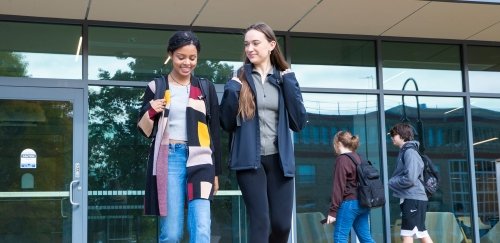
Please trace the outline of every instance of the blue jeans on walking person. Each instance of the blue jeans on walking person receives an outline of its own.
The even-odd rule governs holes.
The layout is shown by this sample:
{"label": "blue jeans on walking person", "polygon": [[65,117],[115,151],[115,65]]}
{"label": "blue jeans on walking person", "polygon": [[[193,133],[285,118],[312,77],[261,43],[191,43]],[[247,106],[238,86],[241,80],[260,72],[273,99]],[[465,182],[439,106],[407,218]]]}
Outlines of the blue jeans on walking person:
{"label": "blue jeans on walking person", "polygon": [[352,227],[354,229],[358,238],[361,243],[372,243],[376,242],[372,239],[370,231],[369,219],[370,209],[365,207],[360,206],[358,200],[347,200],[342,202],[338,210],[335,224],[335,228],[333,236],[335,243],[348,243],[349,233]]}
{"label": "blue jeans on walking person", "polygon": [[[167,203],[167,216],[160,218],[159,243],[181,242],[183,234],[184,220],[184,207],[187,194],[187,172],[186,165],[188,153],[188,148],[186,144],[169,144],[168,166]],[[210,243],[210,228],[211,224],[210,213],[210,201],[206,199],[196,199],[188,202],[188,211],[187,228],[189,233],[190,243]]]}

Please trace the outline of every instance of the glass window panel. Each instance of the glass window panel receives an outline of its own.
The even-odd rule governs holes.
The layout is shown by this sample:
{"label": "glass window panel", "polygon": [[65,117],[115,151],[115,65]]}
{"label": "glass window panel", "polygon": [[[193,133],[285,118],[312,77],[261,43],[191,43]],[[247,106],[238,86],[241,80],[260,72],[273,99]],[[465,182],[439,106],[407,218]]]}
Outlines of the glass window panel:
{"label": "glass window panel", "polygon": [[[452,214],[444,212],[451,212],[455,218],[470,216],[471,210],[470,198],[466,197],[470,192],[469,162],[467,160],[467,145],[464,106],[463,98],[439,97],[419,97],[420,106],[418,108],[414,96],[405,96],[405,107],[402,106],[402,96],[389,95],[384,97],[385,108],[386,132],[394,125],[402,120],[405,108],[407,119],[419,132],[415,139],[425,148],[425,152],[437,167],[441,179],[439,191],[429,199],[428,212],[441,212],[432,215],[439,217],[448,217]],[[400,214],[399,199],[391,196],[389,199],[392,240],[400,239],[400,229],[398,225],[400,221]],[[390,136],[387,136],[387,159],[389,176],[394,170],[399,149],[393,145]],[[429,140],[433,136],[419,136],[420,134],[427,135],[429,131],[438,131],[441,130],[443,135],[439,139],[439,131],[436,135],[438,141],[431,146]],[[431,236],[435,242],[444,242],[440,232],[430,231]],[[418,109],[421,115],[420,119],[422,126],[417,124]],[[446,234],[451,233],[445,230]]]}
{"label": "glass window panel", "polygon": [[143,216],[143,204],[146,164],[148,154],[149,142],[137,130],[136,125],[138,110],[140,106],[144,88],[135,88],[106,86],[102,87],[96,86],[89,86],[89,117],[88,134],[89,138],[88,207],[88,236],[89,242],[103,242],[120,239],[132,242],[156,242],[156,218]]}
{"label": "glass window panel", "polygon": [[[412,78],[417,81],[419,90],[424,91],[454,91],[459,92],[463,90],[462,85],[460,62],[460,49],[458,45],[432,44],[412,43],[390,42],[382,42],[383,85],[384,89],[391,90],[401,90],[406,80]],[[405,90],[415,90],[414,86],[409,86]]]}
{"label": "glass window panel", "polygon": [[[228,168],[227,163],[229,160],[229,135],[221,129],[221,147],[222,159],[221,157],[222,164],[221,168],[222,170],[219,176],[219,184],[220,190],[228,190],[232,193],[239,192],[239,187],[236,178],[236,174]],[[222,93],[218,93],[218,97],[222,97]]]}
{"label": "glass window panel", "polygon": [[[66,101],[44,100],[19,100],[0,98],[0,214],[3,219],[0,223],[0,242],[69,242],[73,233],[70,226],[72,218],[71,208],[68,198],[68,186],[72,177],[73,148],[74,108],[72,102]],[[35,155],[27,160],[25,155]]]}
{"label": "glass window panel", "polygon": [[163,64],[167,56],[166,52],[168,39],[173,32],[169,31],[133,29],[101,27],[89,27],[89,51],[88,78],[96,80],[138,80],[149,81],[159,73],[164,72],[164,68]]}
{"label": "glass window panel", "polygon": [[[495,238],[490,238],[495,234],[495,229],[500,226],[498,223],[500,215],[499,208],[499,197],[500,160],[500,99],[476,98],[471,98],[471,109],[473,132],[473,143],[476,173],[476,183],[478,207],[478,219],[480,236],[488,235],[481,238],[481,242],[493,242]],[[492,232],[488,234],[491,229]]]}
{"label": "glass window panel", "polygon": [[[204,33],[197,33],[201,43],[202,50],[197,68],[195,71],[196,75],[212,80],[213,83],[224,84],[229,80],[239,67],[243,66],[244,52],[243,34],[226,34]],[[276,36],[280,45],[283,54],[284,39],[282,36]]]}
{"label": "glass window panel", "polygon": [[[174,31],[96,27],[89,27],[89,79],[114,80],[126,80],[149,81],[160,73],[169,73],[172,67],[170,62],[164,65],[167,55],[168,41]],[[233,70],[242,65],[241,61],[243,46],[241,34],[196,33],[201,43],[201,49],[195,74],[208,79],[216,83],[225,83],[232,74]]]}
{"label": "glass window panel", "polygon": [[212,80],[215,83],[225,84],[228,79],[232,77],[233,71],[240,67],[243,63],[243,34],[226,34],[204,33],[196,33],[200,40],[201,44],[201,51],[196,71],[196,75]]}
{"label": "glass window panel", "polygon": [[[212,202],[211,213],[212,214],[211,231],[212,242],[249,242],[247,238],[248,221],[244,202],[241,195],[234,196],[215,196]],[[184,239],[188,239],[187,229],[186,227]]]}
{"label": "glass window panel", "polygon": [[500,93],[500,47],[471,46],[469,46],[468,51],[469,87],[471,92],[479,92]]}
{"label": "glass window panel", "polygon": [[42,78],[82,79],[82,69],[81,46],[80,40],[81,32],[81,26],[47,24],[4,22],[0,21],[0,28],[2,32],[2,38],[0,38],[0,76]]}
{"label": "glass window panel", "polygon": [[[292,69],[296,72],[297,78],[302,87],[341,88],[364,89],[376,89],[375,46],[373,41],[353,40],[343,40],[312,38],[307,38],[291,37],[291,43]],[[311,51],[313,49],[322,51]]]}
{"label": "glass window panel", "polygon": [[[360,136],[360,146],[357,152],[372,161],[379,170],[381,169],[380,154],[380,134],[377,103],[377,95],[354,94],[356,95],[334,94],[304,93],[303,98],[309,117],[307,125],[301,132],[296,135],[295,150],[297,168],[296,181],[296,202],[298,242],[316,242],[321,240],[308,238],[307,234],[299,233],[308,230],[306,221],[316,217],[325,217],[324,213],[328,211],[330,204],[330,197],[332,189],[333,167],[336,156],[334,154],[331,141],[338,130],[348,130]],[[371,210],[372,234],[376,242],[383,242],[383,225],[382,208]],[[319,143],[315,141],[317,138],[314,131],[320,130],[327,134],[320,135],[328,137],[328,143]],[[331,240],[333,236],[331,225],[326,225],[323,229]]]}
{"label": "glass window panel", "polygon": [[[112,86],[89,86],[89,193],[88,200],[89,204],[88,219],[89,230],[88,234],[89,242],[98,242],[104,239],[119,239],[136,242],[157,242],[157,218],[143,216],[143,199],[144,193],[146,164],[150,142],[138,132],[136,126],[138,110],[142,101],[143,87],[135,88]],[[224,162],[222,166],[223,171],[219,178],[221,196],[216,196],[212,214],[213,236],[227,242],[239,239],[246,229],[246,219],[243,200],[239,192],[234,173],[230,173]],[[223,161],[227,161],[228,146],[222,146]],[[221,141],[223,145],[227,145],[228,137],[224,132]]]}

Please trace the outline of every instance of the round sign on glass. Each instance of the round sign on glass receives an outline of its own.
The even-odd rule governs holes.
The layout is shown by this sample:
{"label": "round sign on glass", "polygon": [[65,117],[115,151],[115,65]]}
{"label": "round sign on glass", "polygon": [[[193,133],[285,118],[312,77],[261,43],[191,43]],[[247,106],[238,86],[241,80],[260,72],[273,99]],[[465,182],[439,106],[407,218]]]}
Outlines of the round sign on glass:
{"label": "round sign on glass", "polygon": [[25,168],[36,168],[37,164],[37,156],[35,151],[31,149],[27,148],[22,151],[20,157],[20,168],[24,169]]}

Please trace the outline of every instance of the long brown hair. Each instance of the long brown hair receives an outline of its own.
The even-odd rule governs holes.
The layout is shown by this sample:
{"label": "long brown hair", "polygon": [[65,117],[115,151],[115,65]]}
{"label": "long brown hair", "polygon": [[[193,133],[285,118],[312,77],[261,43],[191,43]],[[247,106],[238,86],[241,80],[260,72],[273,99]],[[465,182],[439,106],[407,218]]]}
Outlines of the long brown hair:
{"label": "long brown hair", "polygon": [[[244,35],[251,30],[256,30],[264,34],[266,38],[269,42],[273,41],[277,42],[275,48],[271,51],[270,58],[271,64],[279,70],[284,71],[289,68],[289,66],[281,52],[279,44],[273,30],[267,24],[260,22],[261,23],[256,23],[250,26],[244,31]],[[247,120],[253,118],[255,114],[256,104],[255,105],[254,95],[251,90],[243,70],[240,71],[238,77],[242,83],[239,100],[238,114],[241,115],[244,120]],[[243,64],[249,64],[250,60],[246,56],[244,52],[245,59]]]}

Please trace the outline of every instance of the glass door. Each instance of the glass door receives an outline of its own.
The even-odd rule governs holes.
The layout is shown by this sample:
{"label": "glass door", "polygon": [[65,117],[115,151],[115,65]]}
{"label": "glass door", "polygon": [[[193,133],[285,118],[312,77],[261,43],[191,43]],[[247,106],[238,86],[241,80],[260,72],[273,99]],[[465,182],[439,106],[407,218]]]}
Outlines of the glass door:
{"label": "glass door", "polygon": [[85,128],[84,111],[84,88],[13,87],[0,85],[0,216],[0,242],[86,242],[86,196],[86,166],[84,169],[84,132]]}

